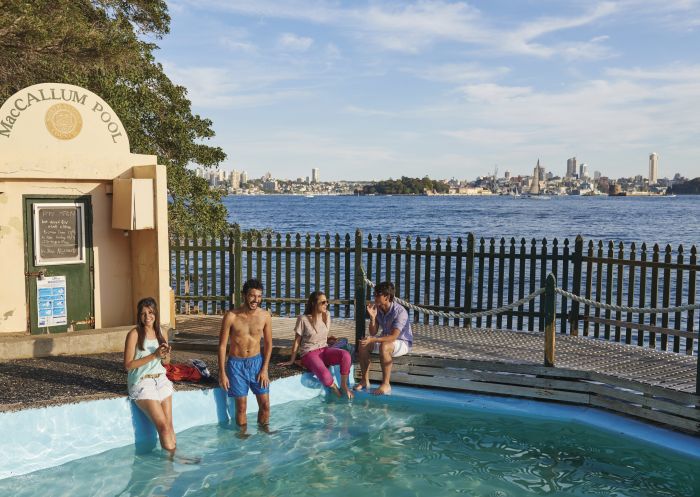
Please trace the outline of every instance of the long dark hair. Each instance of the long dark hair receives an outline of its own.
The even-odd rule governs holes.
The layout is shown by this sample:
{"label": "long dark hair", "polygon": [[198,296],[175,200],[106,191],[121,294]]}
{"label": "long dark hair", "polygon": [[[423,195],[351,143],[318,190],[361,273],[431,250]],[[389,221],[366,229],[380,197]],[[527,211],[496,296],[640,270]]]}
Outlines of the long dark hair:
{"label": "long dark hair", "polygon": [[[306,315],[311,316],[312,324],[315,325],[315,319],[317,311],[317,302],[318,298],[325,295],[325,293],[320,291],[313,291],[309,296],[306,303],[304,313]],[[323,318],[324,323],[328,324],[327,317],[327,313],[324,313]]]}
{"label": "long dark hair", "polygon": [[144,343],[146,335],[145,325],[142,321],[141,315],[144,308],[148,307],[152,310],[155,316],[154,325],[153,325],[159,345],[165,342],[165,340],[161,332],[158,307],[156,301],[150,296],[139,301],[137,305],[137,326],[136,326],[138,337],[137,345],[140,350],[144,350]]}

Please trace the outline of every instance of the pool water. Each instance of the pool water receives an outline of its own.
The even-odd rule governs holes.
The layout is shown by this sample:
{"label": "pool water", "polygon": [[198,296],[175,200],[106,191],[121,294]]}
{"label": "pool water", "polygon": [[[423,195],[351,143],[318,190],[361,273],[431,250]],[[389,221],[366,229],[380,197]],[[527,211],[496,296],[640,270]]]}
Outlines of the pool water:
{"label": "pool water", "polygon": [[273,407],[271,434],[252,428],[247,438],[241,438],[233,426],[210,425],[193,428],[178,434],[178,453],[196,461],[168,460],[159,449],[140,454],[133,445],[26,475],[0,480],[0,496],[125,496],[214,496],[218,497],[277,496],[438,496],[457,495],[492,497],[523,496],[700,496],[700,456],[675,451],[601,428],[574,422],[564,422],[506,410],[474,408],[456,403],[399,398],[382,399],[361,395],[351,403],[322,397]]}

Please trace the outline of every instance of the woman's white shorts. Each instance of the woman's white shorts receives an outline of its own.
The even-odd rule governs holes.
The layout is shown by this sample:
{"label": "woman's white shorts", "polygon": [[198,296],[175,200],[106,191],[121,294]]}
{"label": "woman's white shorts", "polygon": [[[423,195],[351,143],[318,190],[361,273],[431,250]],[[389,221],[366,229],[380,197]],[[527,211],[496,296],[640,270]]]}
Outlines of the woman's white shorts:
{"label": "woman's white shorts", "polygon": [[161,402],[173,394],[173,383],[167,378],[165,374],[162,374],[156,378],[148,377],[143,378],[129,389],[129,397],[133,400],[155,400]]}

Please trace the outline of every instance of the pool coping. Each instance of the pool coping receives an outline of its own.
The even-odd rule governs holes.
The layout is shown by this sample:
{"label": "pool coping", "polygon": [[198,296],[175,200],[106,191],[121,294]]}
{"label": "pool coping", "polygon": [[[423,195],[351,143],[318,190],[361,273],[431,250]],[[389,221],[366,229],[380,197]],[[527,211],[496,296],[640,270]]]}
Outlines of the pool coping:
{"label": "pool coping", "polygon": [[[3,441],[3,452],[14,456],[0,463],[0,480],[52,467],[126,445],[139,444],[144,451],[157,447],[157,436],[152,425],[128,399],[122,397],[1,413],[0,437]],[[577,423],[596,427],[606,431],[631,437],[686,455],[700,459],[700,439],[691,435],[678,432],[591,407],[555,403],[537,400],[421,388],[398,385],[393,388],[391,396],[376,396],[363,392],[357,393],[357,398],[389,403],[410,399],[444,403],[452,406],[480,410],[487,413],[499,412],[513,415]],[[220,388],[199,390],[177,391],[173,397],[173,415],[176,432],[203,425],[229,423],[232,404]],[[272,381],[270,397],[271,405],[275,406],[298,400],[308,400],[326,393],[319,383],[309,372]],[[248,398],[248,414],[257,413],[257,404],[251,392]]]}

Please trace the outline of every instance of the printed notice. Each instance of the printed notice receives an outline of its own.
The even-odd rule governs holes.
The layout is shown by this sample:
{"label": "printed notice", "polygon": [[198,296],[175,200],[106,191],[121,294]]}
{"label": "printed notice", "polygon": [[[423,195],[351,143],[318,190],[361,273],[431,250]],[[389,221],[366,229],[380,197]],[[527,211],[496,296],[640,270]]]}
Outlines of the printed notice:
{"label": "printed notice", "polygon": [[66,288],[66,276],[49,276],[37,281],[38,324],[38,327],[49,327],[54,326],[67,325]]}

